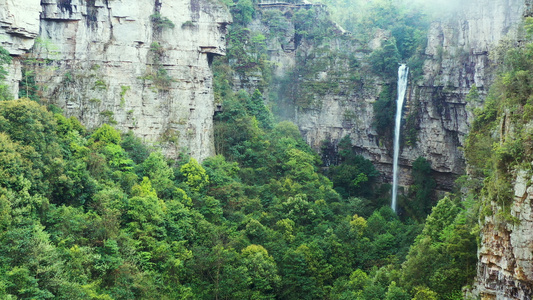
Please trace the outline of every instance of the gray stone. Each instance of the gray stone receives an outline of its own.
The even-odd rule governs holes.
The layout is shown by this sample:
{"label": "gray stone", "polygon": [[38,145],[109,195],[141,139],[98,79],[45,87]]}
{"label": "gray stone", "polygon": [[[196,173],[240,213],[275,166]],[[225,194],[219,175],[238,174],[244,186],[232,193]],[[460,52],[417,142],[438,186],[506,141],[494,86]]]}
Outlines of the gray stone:
{"label": "gray stone", "polygon": [[[16,1],[0,0],[2,8],[0,12],[0,34],[8,38],[0,44],[16,57],[29,50],[36,43],[29,55],[37,62],[25,66],[35,71],[37,84],[41,87],[43,103],[52,103],[62,108],[67,116],[77,116],[88,128],[93,128],[105,122],[116,122],[116,127],[123,131],[131,130],[146,141],[159,145],[170,156],[184,150],[199,160],[214,154],[212,117],[214,113],[214,99],[212,87],[212,73],[208,64],[208,55],[225,55],[226,25],[232,21],[227,7],[214,1],[206,0],[194,1],[194,8],[189,0],[163,1],[159,12],[174,24],[174,28],[163,28],[159,30],[152,25],[151,16],[155,13],[154,1],[145,0],[131,1],[127,0],[97,1],[91,6],[87,1],[73,0],[66,4],[53,0],[22,0]],[[16,96],[21,64],[16,58],[10,80]],[[168,79],[154,79],[159,71],[168,73]],[[159,55],[150,49],[154,42],[159,44]],[[194,26],[181,25],[194,20]]]}

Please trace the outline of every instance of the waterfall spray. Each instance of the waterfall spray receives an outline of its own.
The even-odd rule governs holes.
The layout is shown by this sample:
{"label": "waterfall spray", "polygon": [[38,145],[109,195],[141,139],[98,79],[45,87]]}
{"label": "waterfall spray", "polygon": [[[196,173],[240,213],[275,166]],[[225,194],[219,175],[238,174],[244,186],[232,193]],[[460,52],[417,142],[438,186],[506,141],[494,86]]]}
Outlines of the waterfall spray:
{"label": "waterfall spray", "polygon": [[403,63],[398,70],[397,97],[397,107],[395,121],[394,143],[393,170],[392,202],[391,206],[395,213],[396,211],[397,201],[398,179],[398,164],[400,143],[400,130],[401,126],[402,112],[403,104],[407,87],[408,71],[408,67]]}

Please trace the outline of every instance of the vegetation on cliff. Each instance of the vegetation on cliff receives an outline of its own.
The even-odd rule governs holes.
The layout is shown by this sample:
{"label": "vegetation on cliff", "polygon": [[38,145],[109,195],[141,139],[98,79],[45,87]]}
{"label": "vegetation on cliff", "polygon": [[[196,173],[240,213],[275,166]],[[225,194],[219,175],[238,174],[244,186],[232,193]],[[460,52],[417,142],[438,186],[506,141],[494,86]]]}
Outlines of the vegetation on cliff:
{"label": "vegetation on cliff", "polygon": [[[432,209],[435,181],[431,178],[428,162],[420,157],[413,167],[414,183],[403,203],[404,213],[399,217],[389,209],[387,187],[378,183],[379,173],[369,161],[357,155],[348,136],[339,143],[334,164],[324,172],[321,159],[302,139],[298,128],[290,122],[278,122],[264,102],[265,87],[272,82],[271,65],[266,56],[266,36],[246,27],[259,14],[269,26],[272,36],[282,39],[285,23],[294,22],[298,41],[322,45],[335,30],[328,18],[315,8],[291,12],[290,16],[256,11],[254,3],[248,0],[228,3],[235,19],[229,35],[228,58],[213,61],[215,99],[224,109],[215,115],[215,142],[218,155],[200,163],[184,154],[170,160],[129,133],[120,133],[107,123],[89,132],[74,118],[66,118],[53,107],[47,108],[29,99],[0,101],[0,277],[0,298],[57,299],[455,299],[462,299],[461,287],[470,283],[475,273],[477,202],[472,192],[465,202],[460,191],[444,198]],[[530,47],[509,51],[508,70],[501,77],[501,92],[480,111],[467,147],[474,150],[468,158],[483,177],[508,172],[527,151],[510,138],[495,146],[489,140],[505,109],[496,101],[504,99],[527,114],[527,105]],[[411,24],[413,15],[405,12],[397,23],[386,25],[393,7],[376,5],[374,19],[359,23],[374,28],[379,21],[394,37],[369,56],[372,69],[386,78],[391,76],[388,63],[415,57],[422,33],[420,24]],[[319,68],[313,62],[328,60],[329,47],[317,47],[302,59],[299,72],[304,71],[298,88],[288,89],[299,96],[301,108],[316,105],[308,95],[336,89],[335,82],[310,83]],[[260,74],[258,89],[234,91],[232,74]],[[376,118],[386,128],[390,104],[377,101],[376,110],[385,115]],[[361,76],[361,66],[354,57],[342,56],[350,62],[348,69]],[[383,99],[391,100],[392,87],[383,89]],[[529,130],[515,135],[527,143]],[[8,56],[0,56],[0,65],[8,62]],[[511,120],[519,120],[524,115],[512,114]],[[499,197],[488,185],[486,192]],[[471,187],[472,183],[466,179],[462,186]],[[487,164],[482,155],[493,157]],[[321,22],[312,23],[317,14]]]}
{"label": "vegetation on cliff", "polygon": [[[466,141],[465,156],[470,167],[470,172],[475,184],[472,184],[477,192],[481,194],[484,201],[481,212],[485,215],[496,213],[501,220],[516,222],[511,214],[510,209],[514,196],[512,183],[516,180],[517,170],[530,171],[533,158],[533,143],[531,121],[533,117],[533,104],[531,96],[533,92],[530,78],[533,74],[533,43],[529,42],[519,46],[510,41],[503,41],[493,52],[493,58],[499,65],[495,82],[491,87],[482,107],[475,108],[474,113],[476,117],[472,125],[471,131]],[[468,96],[468,100],[474,106],[479,105],[479,93],[474,85]],[[526,18],[526,25],[527,39],[531,41],[533,18]],[[492,211],[492,203],[496,203],[499,208],[497,212]]]}
{"label": "vegetation on cliff", "polygon": [[11,62],[11,58],[9,55],[8,51],[1,47],[0,48],[0,101],[7,100],[12,98],[9,91],[9,87],[5,84],[4,85],[4,80],[8,74],[7,70],[5,68],[7,64],[8,66]]}

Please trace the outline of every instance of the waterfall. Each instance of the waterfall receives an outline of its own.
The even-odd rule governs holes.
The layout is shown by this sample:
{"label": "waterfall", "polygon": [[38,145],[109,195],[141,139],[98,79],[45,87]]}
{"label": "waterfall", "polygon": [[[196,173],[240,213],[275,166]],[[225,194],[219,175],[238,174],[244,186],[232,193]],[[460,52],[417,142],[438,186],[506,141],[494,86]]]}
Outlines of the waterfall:
{"label": "waterfall", "polygon": [[393,170],[392,204],[391,205],[392,209],[396,212],[397,201],[398,179],[398,165],[400,142],[400,130],[401,126],[402,112],[403,104],[407,87],[408,71],[408,67],[403,63],[398,70],[397,97],[397,107],[395,121],[394,143]]}

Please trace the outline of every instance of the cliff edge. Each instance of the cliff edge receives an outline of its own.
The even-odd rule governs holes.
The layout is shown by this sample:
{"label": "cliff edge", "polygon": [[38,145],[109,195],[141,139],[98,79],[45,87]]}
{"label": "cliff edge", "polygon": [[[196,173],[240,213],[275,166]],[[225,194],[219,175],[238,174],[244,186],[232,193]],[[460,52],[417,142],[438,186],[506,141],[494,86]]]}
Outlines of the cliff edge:
{"label": "cliff edge", "polygon": [[37,94],[43,104],[53,104],[61,108],[67,116],[75,116],[90,129],[105,122],[113,124],[122,131],[132,131],[146,141],[160,145],[168,155],[174,155],[183,150],[199,160],[214,154],[212,117],[214,113],[214,101],[210,63],[214,55],[224,55],[226,27],[232,20],[227,7],[215,1],[201,0],[182,1],[142,0],[138,1],[76,0],[24,0],[20,1],[2,0],[2,7],[7,7],[0,14],[0,33],[7,38],[0,41],[0,45],[7,49],[15,58],[9,78],[15,95],[19,94],[19,81],[35,82],[24,95]]}

